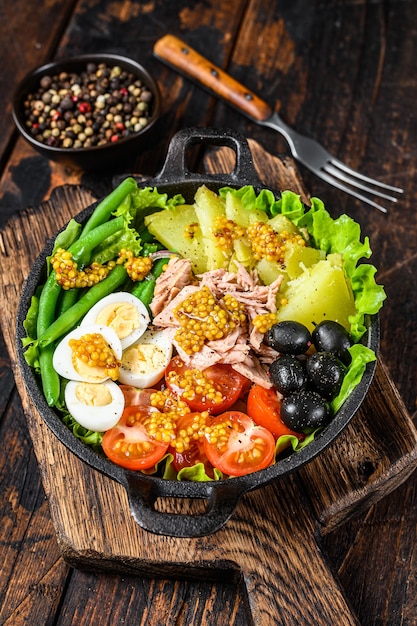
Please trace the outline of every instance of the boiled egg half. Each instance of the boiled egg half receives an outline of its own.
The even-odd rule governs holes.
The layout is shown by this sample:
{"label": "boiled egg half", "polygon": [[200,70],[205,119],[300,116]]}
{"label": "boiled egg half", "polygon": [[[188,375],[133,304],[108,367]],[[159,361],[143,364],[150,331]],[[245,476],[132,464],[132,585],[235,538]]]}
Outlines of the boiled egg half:
{"label": "boiled egg half", "polygon": [[120,340],[115,331],[108,326],[92,325],[86,326],[79,326],[63,338],[57,346],[53,355],[53,366],[57,373],[64,378],[75,381],[80,381],[94,383],[100,383],[110,378],[116,378],[118,373],[118,365],[114,369],[115,375],[114,377],[109,374],[109,367],[89,364],[86,360],[79,357],[74,350],[71,339],[84,341],[88,347],[88,350],[92,349],[92,338],[96,337],[99,342],[103,341],[111,349],[110,357],[119,365],[122,355],[122,348]]}
{"label": "boiled egg half", "polygon": [[122,384],[129,385],[140,388],[147,388],[151,387],[155,384],[163,377],[166,368],[172,356],[173,349],[171,335],[168,330],[154,330],[148,329],[140,338],[140,339],[123,351],[122,360],[119,375],[119,380]]}
{"label": "boiled egg half", "polygon": [[84,318],[81,325],[86,325],[97,324],[111,328],[119,337],[123,350],[136,341],[145,331],[150,321],[150,317],[147,309],[140,299],[128,292],[115,292],[104,297],[91,308]]}
{"label": "boiled egg half", "polygon": [[76,381],[69,381],[65,388],[65,400],[68,411],[79,424],[85,428],[93,431],[104,432],[114,427],[118,422],[123,412],[125,405],[124,395],[118,384],[111,380],[107,380],[101,383],[92,383]]}

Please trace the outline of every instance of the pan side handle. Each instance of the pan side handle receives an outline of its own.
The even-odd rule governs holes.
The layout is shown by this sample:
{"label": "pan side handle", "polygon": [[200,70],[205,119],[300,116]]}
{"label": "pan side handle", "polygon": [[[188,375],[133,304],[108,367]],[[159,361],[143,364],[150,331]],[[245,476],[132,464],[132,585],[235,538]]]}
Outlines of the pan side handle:
{"label": "pan side handle", "polygon": [[[198,537],[208,535],[217,531],[228,521],[235,509],[244,489],[232,484],[211,482],[203,483],[192,483],[176,481],[161,480],[150,477],[127,474],[125,487],[127,492],[131,514],[140,527],[156,534],[177,537]],[[194,514],[159,510],[154,506],[158,498],[163,505],[165,500],[171,507],[172,499],[189,499],[191,503],[196,499],[207,501],[207,509],[202,513]]]}

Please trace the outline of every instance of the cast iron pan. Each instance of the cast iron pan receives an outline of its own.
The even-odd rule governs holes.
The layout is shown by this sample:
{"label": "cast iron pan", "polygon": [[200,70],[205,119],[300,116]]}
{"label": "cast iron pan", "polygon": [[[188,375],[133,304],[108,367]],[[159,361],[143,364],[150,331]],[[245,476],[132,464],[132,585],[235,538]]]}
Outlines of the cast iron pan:
{"label": "cast iron pan", "polygon": [[[23,325],[32,295],[38,285],[44,281],[45,260],[53,248],[54,237],[48,243],[36,261],[24,285],[17,316],[17,353],[24,380],[35,407],[48,426],[65,446],[87,464],[123,485],[127,492],[132,516],[141,527],[156,534],[180,537],[194,537],[207,535],[220,529],[232,515],[239,499],[245,493],[264,486],[295,471],[313,459],[332,443],[354,416],[366,395],[375,371],[375,362],[368,364],[362,380],[331,422],[317,437],[314,441],[300,451],[280,460],[269,468],[245,476],[225,480],[200,483],[166,480],[123,469],[102,457],[75,437],[45,401],[39,382],[24,358],[21,338],[25,335]],[[182,130],[172,138],[165,163],[160,173],[153,179],[139,182],[140,186],[155,186],[160,191],[170,194],[181,193],[190,203],[197,188],[203,184],[214,190],[226,185],[237,188],[246,185],[252,185],[259,191],[263,186],[257,176],[248,144],[244,137],[234,131],[203,128]],[[229,174],[217,174],[213,175],[193,173],[188,170],[186,164],[186,152],[193,144],[202,144],[228,147],[234,150],[236,158],[235,169]],[[155,501],[162,498],[206,499],[206,511],[200,515],[162,512],[154,507]],[[372,316],[367,321],[368,330],[363,339],[365,344],[377,353],[379,346],[379,316]],[[97,204],[94,204],[76,215],[78,221],[85,221]]]}

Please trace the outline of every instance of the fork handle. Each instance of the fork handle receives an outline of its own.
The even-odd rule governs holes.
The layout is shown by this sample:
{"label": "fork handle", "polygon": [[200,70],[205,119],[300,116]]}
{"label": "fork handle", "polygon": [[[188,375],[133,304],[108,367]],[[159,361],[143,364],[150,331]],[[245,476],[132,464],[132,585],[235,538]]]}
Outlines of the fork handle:
{"label": "fork handle", "polygon": [[206,89],[226,102],[256,122],[262,122],[269,118],[273,112],[269,105],[248,89],[212,63],[178,38],[172,35],[166,35],[155,43],[153,52],[155,56],[187,77],[197,82]]}

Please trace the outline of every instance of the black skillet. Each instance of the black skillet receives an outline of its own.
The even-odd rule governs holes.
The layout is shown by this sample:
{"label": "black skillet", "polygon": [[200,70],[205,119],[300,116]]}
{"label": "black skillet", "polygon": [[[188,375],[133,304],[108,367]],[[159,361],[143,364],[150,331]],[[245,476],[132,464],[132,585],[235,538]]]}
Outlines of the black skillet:
{"label": "black skillet", "polygon": [[[368,363],[362,380],[326,428],[307,446],[300,451],[278,461],[271,467],[245,476],[218,481],[204,482],[182,482],[174,480],[166,480],[121,468],[95,452],[76,438],[47,404],[41,390],[39,380],[24,359],[21,338],[25,336],[23,324],[32,296],[38,285],[44,281],[45,260],[53,248],[54,237],[47,244],[35,263],[24,285],[18,309],[16,338],[18,358],[24,381],[34,404],[43,420],[65,446],[78,457],[92,467],[122,484],[127,491],[131,512],[136,522],[143,528],[156,534],[179,537],[194,537],[207,535],[220,529],[232,515],[239,499],[244,493],[257,489],[294,472],[313,459],[331,444],[352,419],[362,402],[371,383],[377,363]],[[193,128],[181,131],[174,136],[170,143],[164,165],[160,173],[153,179],[139,182],[139,186],[155,186],[160,191],[172,195],[180,193],[191,203],[196,189],[203,184],[214,190],[226,185],[237,188],[251,184],[259,191],[263,186],[255,171],[249,146],[244,137],[234,131],[205,128]],[[186,151],[196,144],[233,148],[236,158],[235,169],[229,174],[202,174],[190,172],[186,164]],[[206,511],[201,514],[170,513],[155,509],[155,500],[165,498],[203,499],[207,503]],[[366,321],[368,329],[363,339],[364,344],[377,353],[379,346],[379,316],[371,316]],[[76,215],[78,221],[85,221],[93,211],[96,203]]]}

